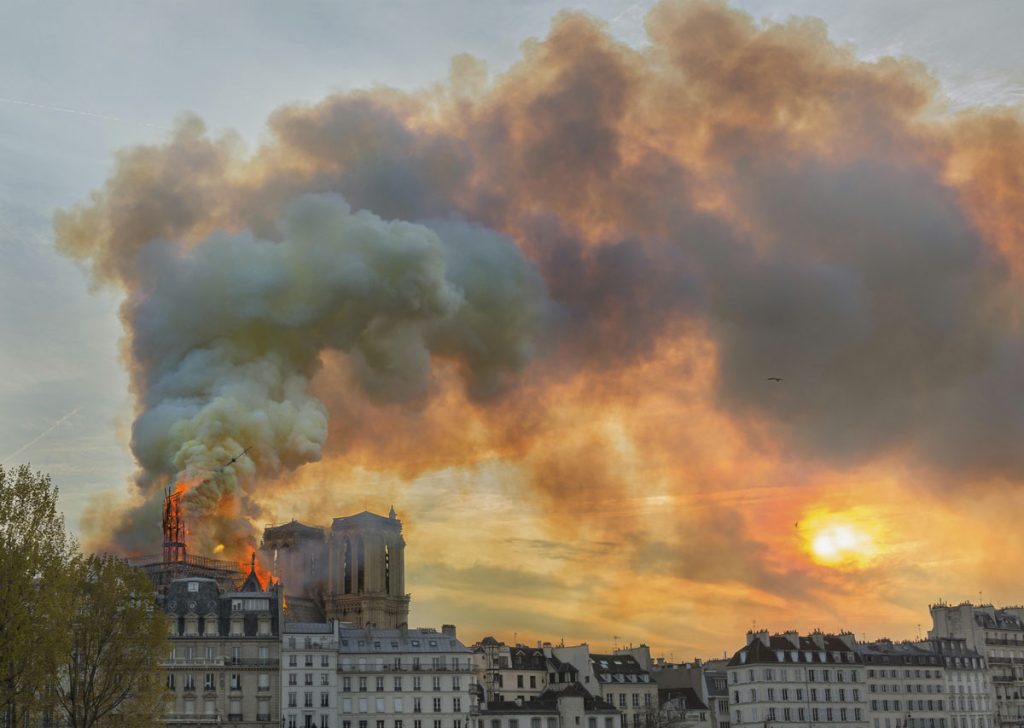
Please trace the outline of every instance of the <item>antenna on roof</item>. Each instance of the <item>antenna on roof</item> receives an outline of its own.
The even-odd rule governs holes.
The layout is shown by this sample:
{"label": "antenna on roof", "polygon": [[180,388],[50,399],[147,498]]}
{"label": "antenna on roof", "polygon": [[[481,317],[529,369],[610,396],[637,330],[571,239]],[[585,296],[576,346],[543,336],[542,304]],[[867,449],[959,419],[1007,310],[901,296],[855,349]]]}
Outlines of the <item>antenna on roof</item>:
{"label": "antenna on roof", "polygon": [[619,648],[618,647],[618,641],[621,637],[617,635],[613,635],[613,639],[614,649],[616,652]]}

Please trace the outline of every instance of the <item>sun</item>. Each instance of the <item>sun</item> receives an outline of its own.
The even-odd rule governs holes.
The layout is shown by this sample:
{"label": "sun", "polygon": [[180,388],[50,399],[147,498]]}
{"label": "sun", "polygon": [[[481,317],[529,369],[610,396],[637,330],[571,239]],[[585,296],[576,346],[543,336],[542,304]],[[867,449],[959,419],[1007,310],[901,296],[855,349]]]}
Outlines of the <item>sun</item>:
{"label": "sun", "polygon": [[814,562],[824,566],[843,568],[862,568],[870,564],[880,553],[879,535],[880,529],[876,521],[862,511],[851,511],[843,513],[818,511],[807,514],[800,525],[804,538],[806,550]]}

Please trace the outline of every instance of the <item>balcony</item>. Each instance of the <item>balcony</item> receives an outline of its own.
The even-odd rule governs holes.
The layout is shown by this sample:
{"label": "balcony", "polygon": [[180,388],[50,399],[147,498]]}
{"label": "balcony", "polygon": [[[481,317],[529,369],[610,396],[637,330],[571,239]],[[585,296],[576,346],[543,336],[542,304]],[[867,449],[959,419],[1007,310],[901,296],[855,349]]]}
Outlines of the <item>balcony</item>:
{"label": "balcony", "polygon": [[463,667],[443,666],[434,667],[421,665],[417,666],[403,666],[399,667],[392,665],[384,665],[380,666],[372,665],[366,665],[362,666],[354,665],[345,666],[339,664],[335,670],[340,673],[358,673],[369,674],[382,672],[389,673],[424,672],[434,672],[468,674],[474,672],[470,666]]}
{"label": "balcony", "polygon": [[225,657],[214,657],[212,658],[180,658],[166,659],[161,663],[165,667],[206,666],[223,666],[225,663]]}
{"label": "balcony", "polygon": [[194,714],[172,713],[167,713],[160,719],[165,723],[173,724],[176,723],[187,723],[216,724],[221,722],[218,714]]}
{"label": "balcony", "polygon": [[225,658],[224,666],[251,666],[264,667],[279,666],[279,661],[275,658],[266,658]]}
{"label": "balcony", "polygon": [[228,714],[227,718],[229,722],[240,722],[244,719],[242,714]]}

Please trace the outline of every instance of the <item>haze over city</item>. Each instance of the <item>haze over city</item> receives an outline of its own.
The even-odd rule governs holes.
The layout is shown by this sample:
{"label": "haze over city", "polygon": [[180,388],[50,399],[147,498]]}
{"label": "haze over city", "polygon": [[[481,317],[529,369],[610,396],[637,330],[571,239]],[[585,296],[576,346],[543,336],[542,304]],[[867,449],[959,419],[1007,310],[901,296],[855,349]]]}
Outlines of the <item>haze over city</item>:
{"label": "haze over city", "polygon": [[657,655],[721,655],[755,624],[776,630],[851,629],[860,637],[915,638],[938,599],[1020,603],[1020,581],[1009,565],[1021,551],[1024,336],[1019,299],[1024,167],[1023,82],[1017,46],[1024,6],[1008,3],[866,2],[747,2],[320,3],[303,6],[185,3],[157,7],[113,2],[55,12],[46,4],[11,4],[0,11],[0,207],[0,349],[0,463],[26,462],[53,475],[70,527],[87,546],[129,553],[157,551],[163,488],[186,483],[197,550],[243,558],[265,525],[395,508],[404,523],[413,623],[457,622],[462,637],[650,644]]}

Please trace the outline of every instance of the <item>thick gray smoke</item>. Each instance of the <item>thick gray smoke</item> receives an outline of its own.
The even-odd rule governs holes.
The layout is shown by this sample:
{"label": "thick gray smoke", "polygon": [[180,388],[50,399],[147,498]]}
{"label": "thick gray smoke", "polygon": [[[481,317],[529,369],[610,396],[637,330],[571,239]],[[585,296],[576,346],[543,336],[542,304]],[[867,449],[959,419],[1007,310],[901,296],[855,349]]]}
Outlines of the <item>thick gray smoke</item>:
{"label": "thick gray smoke", "polygon": [[[199,547],[238,546],[249,536],[244,517],[254,512],[246,496],[259,488],[259,479],[319,459],[327,435],[328,411],[308,390],[323,350],[346,351],[354,365],[358,385],[380,402],[409,402],[424,398],[430,385],[432,355],[457,361],[470,393],[483,399],[500,391],[507,376],[525,365],[537,344],[546,304],[542,279],[505,236],[455,220],[426,225],[384,220],[367,211],[354,212],[337,194],[310,195],[295,199],[279,224],[280,239],[271,241],[244,234],[215,233],[190,248],[172,241],[153,241],[138,254],[134,293],[126,306],[141,409],[133,428],[132,448],[145,473],[146,488],[176,477],[190,488],[185,500]],[[222,467],[245,449],[247,453],[227,468]]]}

